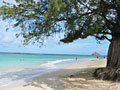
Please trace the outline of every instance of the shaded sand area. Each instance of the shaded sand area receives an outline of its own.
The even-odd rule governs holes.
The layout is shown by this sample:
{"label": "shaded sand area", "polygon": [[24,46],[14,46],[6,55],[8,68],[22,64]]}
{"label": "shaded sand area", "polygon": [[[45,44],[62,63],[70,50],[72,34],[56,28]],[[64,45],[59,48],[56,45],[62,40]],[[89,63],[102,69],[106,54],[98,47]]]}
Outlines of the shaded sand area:
{"label": "shaded sand area", "polygon": [[120,90],[120,83],[115,82],[113,83],[109,81],[97,80],[93,77],[92,78],[92,74],[96,68],[101,67],[105,67],[106,63],[106,60],[104,59],[98,59],[94,60],[90,60],[74,64],[73,64],[62,69],[58,71],[43,75],[44,76],[37,77],[32,80],[29,85],[28,85],[21,87],[10,88],[6,89],[1,89],[4,90]]}

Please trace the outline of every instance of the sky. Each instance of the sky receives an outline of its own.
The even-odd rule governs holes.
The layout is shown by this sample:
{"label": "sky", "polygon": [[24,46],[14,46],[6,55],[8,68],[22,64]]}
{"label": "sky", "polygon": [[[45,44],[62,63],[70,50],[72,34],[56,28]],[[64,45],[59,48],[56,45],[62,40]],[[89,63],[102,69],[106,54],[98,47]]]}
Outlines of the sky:
{"label": "sky", "polygon": [[[47,40],[45,40],[45,46],[41,47],[39,47],[35,45],[31,45],[31,44],[26,46],[22,45],[21,40],[23,39],[21,38],[16,38],[15,35],[17,32],[13,27],[11,27],[9,23],[5,21],[0,20],[0,52],[17,52],[32,53],[49,54],[73,54],[86,55],[90,55],[94,52],[97,52],[103,55],[107,55],[109,44],[109,42],[107,40],[101,41],[101,45],[100,43],[99,45],[94,37],[89,37],[86,39],[80,39],[74,41],[74,42],[67,44],[63,44],[65,43],[58,44],[60,39],[60,36],[62,35],[55,35],[55,37],[54,38],[50,38]],[[10,28],[9,31],[6,32],[6,28],[8,27]],[[13,0],[3,0],[6,1],[14,2]],[[0,0],[0,5],[2,5],[2,1]],[[12,23],[11,21],[10,23]]]}

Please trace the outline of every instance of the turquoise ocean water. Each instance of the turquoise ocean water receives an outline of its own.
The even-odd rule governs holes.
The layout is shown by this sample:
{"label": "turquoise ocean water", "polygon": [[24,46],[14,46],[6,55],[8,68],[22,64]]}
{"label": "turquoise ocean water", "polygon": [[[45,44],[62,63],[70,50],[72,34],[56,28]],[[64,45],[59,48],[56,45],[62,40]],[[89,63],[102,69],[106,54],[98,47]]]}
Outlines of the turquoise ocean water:
{"label": "turquoise ocean water", "polygon": [[58,61],[58,60],[62,62],[62,60],[65,61],[63,60],[71,59],[75,59],[77,56],[77,59],[93,58],[96,58],[96,56],[88,55],[64,55],[60,54],[62,55],[57,54],[59,55],[55,54],[18,54],[4,53],[0,53],[0,69],[5,68],[18,68],[29,67],[33,66],[33,67],[40,64],[47,63],[49,61]]}
{"label": "turquoise ocean water", "polygon": [[[28,82],[33,78],[41,75],[47,73],[57,70],[66,66],[74,63],[83,61],[84,60],[90,59],[94,59],[98,56],[86,55],[69,55],[59,54],[61,55],[53,54],[20,54],[4,53],[0,53],[0,87],[3,86],[9,85],[9,84],[17,82],[21,80],[23,80],[27,83]],[[77,60],[76,62],[76,58],[77,56]],[[29,74],[29,78],[28,76]]]}

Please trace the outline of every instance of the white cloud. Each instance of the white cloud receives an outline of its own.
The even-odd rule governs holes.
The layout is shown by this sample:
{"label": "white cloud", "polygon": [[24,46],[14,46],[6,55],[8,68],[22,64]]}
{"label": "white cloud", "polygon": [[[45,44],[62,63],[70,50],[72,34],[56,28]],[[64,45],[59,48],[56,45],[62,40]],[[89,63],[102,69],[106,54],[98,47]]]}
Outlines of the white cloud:
{"label": "white cloud", "polygon": [[[21,45],[20,41],[20,37],[18,40],[15,35],[17,33],[15,32],[11,30],[10,30],[6,32],[5,29],[1,29],[3,30],[0,30],[0,45],[5,46],[9,46],[7,47],[14,45],[18,46]],[[4,28],[2,27],[0,27],[0,28]]]}
{"label": "white cloud", "polygon": [[44,41],[44,44],[47,46],[51,46],[59,44],[61,38],[62,39],[64,36],[64,34],[62,33],[58,34],[55,34],[54,37],[50,37]]}
{"label": "white cloud", "polygon": [[0,41],[2,39],[2,35],[0,35]]}
{"label": "white cloud", "polygon": [[3,42],[8,43],[12,42],[13,40],[13,38],[9,36],[5,36],[2,40]]}

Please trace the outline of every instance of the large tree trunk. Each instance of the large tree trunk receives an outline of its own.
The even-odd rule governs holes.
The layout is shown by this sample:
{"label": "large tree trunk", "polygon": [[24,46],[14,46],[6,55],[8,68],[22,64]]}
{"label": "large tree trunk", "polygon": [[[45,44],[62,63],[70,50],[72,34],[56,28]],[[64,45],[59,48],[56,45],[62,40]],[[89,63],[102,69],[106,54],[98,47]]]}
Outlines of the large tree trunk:
{"label": "large tree trunk", "polygon": [[118,37],[113,37],[113,38],[110,44],[107,58],[107,64],[106,68],[99,68],[95,70],[94,75],[96,78],[100,79],[109,80],[116,81],[120,81],[120,36]]}
{"label": "large tree trunk", "polygon": [[108,60],[107,63],[107,68],[120,68],[120,38],[116,38],[118,39],[113,39],[111,42],[108,53],[107,60]]}

